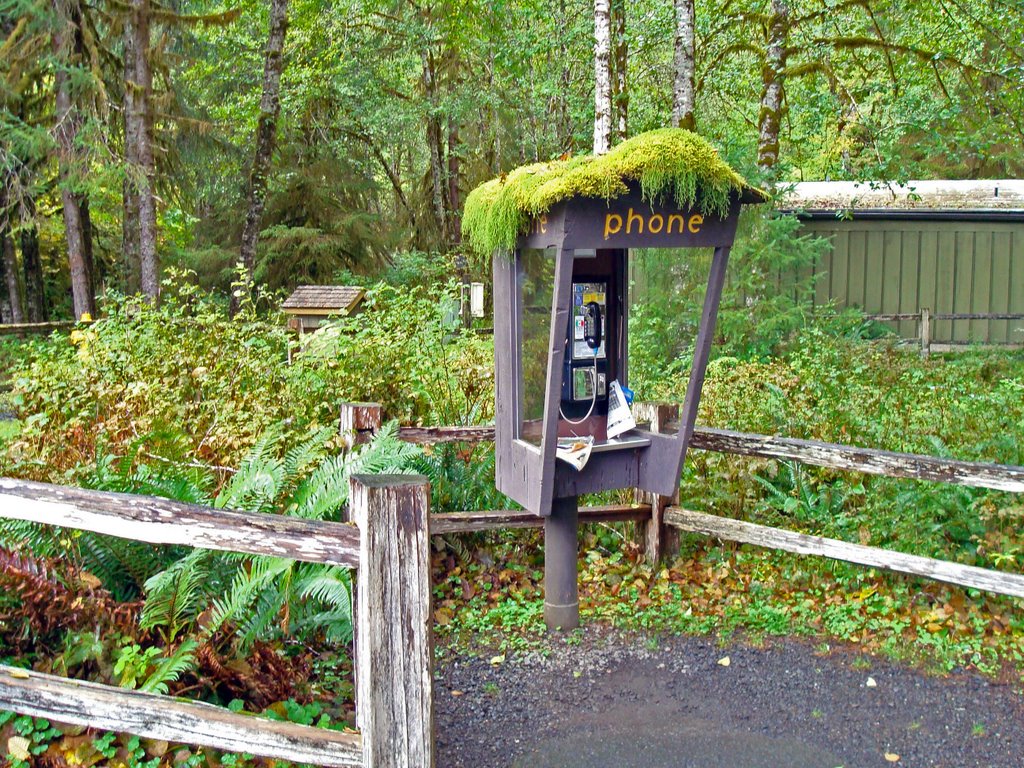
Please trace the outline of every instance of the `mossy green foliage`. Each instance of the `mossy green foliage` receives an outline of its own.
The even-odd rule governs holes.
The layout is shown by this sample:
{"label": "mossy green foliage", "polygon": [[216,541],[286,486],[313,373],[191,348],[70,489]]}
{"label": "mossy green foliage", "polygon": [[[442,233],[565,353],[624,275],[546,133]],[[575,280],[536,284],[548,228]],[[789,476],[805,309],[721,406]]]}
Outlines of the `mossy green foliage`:
{"label": "mossy green foliage", "polygon": [[480,185],[467,197],[462,225],[464,237],[478,253],[487,256],[499,249],[510,249],[533,217],[548,211],[559,202],[575,197],[583,197],[610,200],[625,194],[632,184],[638,183],[645,199],[656,201],[669,197],[682,207],[698,206],[707,215],[721,215],[728,211],[730,196],[750,187],[746,181],[720,158],[716,149],[697,134],[683,129],[667,128],[647,132],[623,142],[604,155],[583,157],[528,165]]}

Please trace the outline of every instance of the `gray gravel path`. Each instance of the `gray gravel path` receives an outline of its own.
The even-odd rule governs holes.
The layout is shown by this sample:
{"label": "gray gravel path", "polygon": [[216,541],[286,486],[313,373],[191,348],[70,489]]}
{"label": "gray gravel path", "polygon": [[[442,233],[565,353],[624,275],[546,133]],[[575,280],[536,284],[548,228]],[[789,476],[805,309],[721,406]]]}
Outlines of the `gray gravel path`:
{"label": "gray gravel path", "polygon": [[[762,649],[739,644],[723,648],[707,638],[637,639],[593,628],[583,632],[577,644],[554,638],[540,651],[491,665],[489,653],[478,657],[452,654],[438,663],[436,693],[439,768],[561,768],[568,765],[595,768],[872,768],[880,766],[963,768],[1021,768],[1024,764],[1024,699],[1015,688],[964,672],[941,678],[872,658],[866,668],[864,658],[844,650],[821,657],[809,643],[779,640]],[[718,663],[728,655],[729,666]]]}

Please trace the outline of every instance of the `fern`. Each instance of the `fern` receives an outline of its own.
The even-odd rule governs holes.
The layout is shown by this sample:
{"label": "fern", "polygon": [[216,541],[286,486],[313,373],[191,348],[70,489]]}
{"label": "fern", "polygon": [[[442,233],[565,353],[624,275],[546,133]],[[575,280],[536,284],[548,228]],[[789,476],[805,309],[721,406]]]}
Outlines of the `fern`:
{"label": "fern", "polygon": [[[211,599],[213,607],[205,626],[191,629],[202,640],[229,626],[235,629],[241,650],[275,632],[322,632],[329,641],[343,641],[351,636],[351,585],[348,572],[338,567],[297,563],[291,560],[231,553],[192,552],[145,582],[147,598],[143,619],[144,628],[163,628],[170,642],[196,621],[204,603]],[[374,441],[348,456],[325,456],[334,431],[331,427],[317,430],[281,455],[282,431],[279,425],[264,434],[243,461],[237,472],[217,497],[214,506],[253,512],[275,511],[312,520],[335,519],[348,499],[349,477],[354,473],[413,472],[422,460],[421,448],[399,441],[397,423],[386,424]]]}
{"label": "fern", "polygon": [[216,497],[213,504],[217,508],[230,508],[253,512],[269,511],[283,484],[285,476],[283,461],[276,456],[281,437],[282,428],[279,423],[267,430],[255,444],[241,464],[238,471]]}
{"label": "fern", "polygon": [[338,456],[324,459],[307,480],[300,483],[286,506],[287,513],[294,516],[317,520],[332,519],[337,511],[347,502],[348,494],[349,467],[344,457]]}
{"label": "fern", "polygon": [[147,677],[138,690],[145,692],[164,694],[168,693],[168,683],[178,680],[181,675],[194,669],[196,665],[196,652],[199,645],[196,640],[188,639],[179,646],[170,657],[165,657]]}
{"label": "fern", "polygon": [[[249,569],[239,569],[226,596],[221,599],[215,599],[209,624],[204,629],[204,635],[211,636],[227,623],[239,623],[245,612],[249,610],[259,597],[261,592],[273,583],[275,579],[288,572],[295,562],[291,559],[259,557],[253,558]],[[247,629],[247,634],[258,635],[266,626],[265,622],[262,626]]]}
{"label": "fern", "polygon": [[283,457],[283,463],[286,480],[292,481],[307,472],[311,466],[323,457],[328,442],[336,433],[335,427],[322,427],[314,432],[302,443],[289,449]]}
{"label": "fern", "polygon": [[147,597],[140,622],[141,629],[166,628],[165,638],[167,642],[172,642],[189,621],[197,616],[205,597],[203,587],[209,575],[208,562],[211,558],[211,552],[204,550],[195,550],[189,555],[173,564],[170,568],[150,578],[145,585]]}

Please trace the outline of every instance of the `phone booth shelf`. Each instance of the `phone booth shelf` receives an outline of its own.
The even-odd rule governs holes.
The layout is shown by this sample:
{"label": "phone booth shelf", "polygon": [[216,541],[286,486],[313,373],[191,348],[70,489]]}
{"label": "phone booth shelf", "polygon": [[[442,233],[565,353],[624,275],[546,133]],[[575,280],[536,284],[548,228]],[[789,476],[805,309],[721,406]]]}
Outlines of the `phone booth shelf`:
{"label": "phone booth shelf", "polygon": [[[601,157],[523,168],[473,191],[486,199],[481,208],[500,209],[504,184],[524,179],[536,195],[561,182],[567,174],[592,174],[608,194],[565,194],[532,216],[520,211],[519,233],[514,242],[493,252],[496,404],[495,413],[496,487],[502,492],[545,519],[545,620],[549,628],[569,629],[578,625],[578,495],[613,489],[636,488],[668,497],[676,491],[695,420],[729,256],[742,204],[763,202],[766,197],[729,169],[708,143],[686,130],[666,129],[635,137]],[[628,386],[628,254],[630,248],[713,248],[705,299],[694,345],[695,352],[676,434],[667,434],[634,427],[620,434],[610,429],[609,414],[621,411],[621,388]],[[589,444],[589,455],[582,469],[555,457],[559,442],[577,437]],[[664,179],[689,181],[690,194],[680,201],[677,191],[687,185],[668,183],[665,195],[650,194],[649,171]],[[465,229],[478,236],[485,216],[471,212],[473,194],[467,201]],[[694,149],[714,157],[698,156],[698,168],[693,168]]]}

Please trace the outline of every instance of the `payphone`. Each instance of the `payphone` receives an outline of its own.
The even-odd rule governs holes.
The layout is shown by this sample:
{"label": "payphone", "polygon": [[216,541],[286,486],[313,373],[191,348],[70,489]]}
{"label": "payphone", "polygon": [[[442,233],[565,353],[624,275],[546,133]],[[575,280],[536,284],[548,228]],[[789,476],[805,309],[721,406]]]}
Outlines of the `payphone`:
{"label": "payphone", "polygon": [[558,434],[562,437],[590,436],[599,441],[607,439],[606,431],[611,383],[618,379],[624,385],[625,366],[623,326],[618,320],[625,305],[625,250],[602,250],[582,250],[574,254],[571,290],[571,306],[565,339]]}
{"label": "payphone", "polygon": [[[698,136],[682,129],[662,129],[628,139],[601,156],[527,165],[480,185],[467,199],[463,221],[464,238],[493,259],[494,282],[495,416],[496,488],[545,520],[545,621],[549,627],[569,628],[578,625],[577,555],[578,497],[625,487],[669,497],[676,492],[695,423],[731,246],[734,242],[741,205],[767,200],[722,161],[718,151]],[[705,297],[692,343],[693,355],[676,429],[652,429],[635,423],[624,403],[628,402],[628,249],[685,249],[677,258],[704,260],[711,250]]]}
{"label": "payphone", "polygon": [[564,360],[561,415],[562,419],[572,425],[581,424],[592,415],[600,415],[607,412],[607,375],[608,371],[607,338],[604,330],[607,323],[607,282],[574,282],[572,286],[573,298],[573,308],[566,340],[567,349]]}

